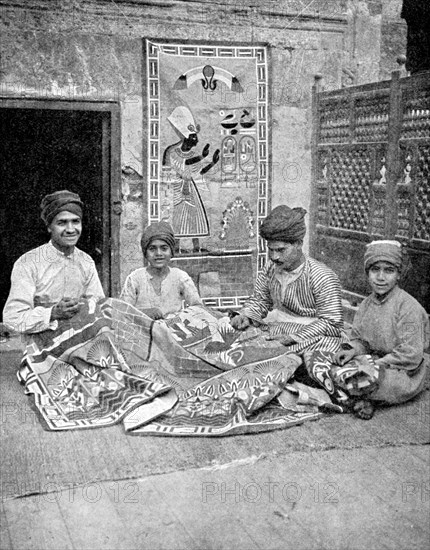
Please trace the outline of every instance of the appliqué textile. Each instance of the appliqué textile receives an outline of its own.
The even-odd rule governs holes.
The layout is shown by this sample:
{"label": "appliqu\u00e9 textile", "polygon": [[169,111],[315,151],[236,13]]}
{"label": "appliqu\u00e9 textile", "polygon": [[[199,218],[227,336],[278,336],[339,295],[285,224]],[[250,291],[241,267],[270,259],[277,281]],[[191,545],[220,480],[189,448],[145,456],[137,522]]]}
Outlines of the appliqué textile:
{"label": "appliqu\u00e9 textile", "polygon": [[324,388],[334,401],[346,407],[350,397],[363,396],[369,394],[378,387],[380,374],[378,365],[374,361],[370,355],[365,355],[357,356],[343,366],[335,364],[335,354],[327,351],[314,351],[304,353],[304,358],[307,371],[311,378]]}
{"label": "appliqu\u00e9 textile", "polygon": [[302,361],[297,355],[285,353],[285,347],[274,341],[266,341],[259,329],[251,328],[243,333],[233,330],[226,318],[218,319],[202,307],[191,307],[165,321],[156,322],[124,302],[111,298],[100,301],[95,307],[87,304],[73,320],[60,322],[57,330],[35,334],[27,349],[18,377],[25,385],[27,393],[34,395],[35,403],[50,430],[60,430],[106,426],[122,421],[127,432],[139,434],[216,436],[255,432],[289,426],[319,417],[319,412],[301,412],[285,410],[276,399]]}

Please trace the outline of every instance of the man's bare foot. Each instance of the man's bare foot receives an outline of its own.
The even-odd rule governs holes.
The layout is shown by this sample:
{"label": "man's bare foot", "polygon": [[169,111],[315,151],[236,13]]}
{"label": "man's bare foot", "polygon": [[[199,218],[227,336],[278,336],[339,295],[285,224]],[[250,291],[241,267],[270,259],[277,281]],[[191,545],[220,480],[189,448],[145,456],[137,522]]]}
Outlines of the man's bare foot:
{"label": "man's bare foot", "polygon": [[353,406],[353,412],[355,416],[359,418],[364,420],[368,420],[372,418],[375,412],[375,408],[372,402],[367,400],[358,400]]}

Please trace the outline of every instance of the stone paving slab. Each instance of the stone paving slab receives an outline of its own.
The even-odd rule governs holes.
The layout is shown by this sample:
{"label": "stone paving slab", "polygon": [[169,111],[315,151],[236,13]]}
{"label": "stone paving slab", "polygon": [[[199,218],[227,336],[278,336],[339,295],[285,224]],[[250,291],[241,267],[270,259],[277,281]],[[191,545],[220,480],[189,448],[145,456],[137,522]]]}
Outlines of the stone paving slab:
{"label": "stone paving slab", "polygon": [[430,542],[429,505],[429,445],[323,451],[316,453],[292,452],[285,456],[234,461],[230,463],[157,475],[139,479],[95,482],[4,501],[1,548],[18,550],[79,548],[103,550],[107,549],[226,550],[256,549],[333,550],[411,550],[428,548]]}

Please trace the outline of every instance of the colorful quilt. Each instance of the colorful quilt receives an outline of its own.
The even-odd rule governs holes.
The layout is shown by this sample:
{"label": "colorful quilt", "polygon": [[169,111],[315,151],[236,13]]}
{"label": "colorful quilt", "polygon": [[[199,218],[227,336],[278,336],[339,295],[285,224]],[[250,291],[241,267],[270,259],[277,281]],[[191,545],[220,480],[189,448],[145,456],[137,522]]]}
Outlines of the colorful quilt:
{"label": "colorful quilt", "polygon": [[131,306],[119,300],[108,298],[96,304],[88,302],[72,320],[60,322],[57,330],[32,335],[17,377],[25,385],[26,393],[34,395],[35,404],[49,431],[98,427],[122,422],[126,432],[140,435],[215,436],[255,432],[290,426],[319,417],[321,413],[315,408],[308,411],[285,407],[278,398],[301,363],[300,356],[285,352],[286,348],[275,341],[267,341],[259,329],[251,328],[244,332],[234,331],[226,318],[218,318],[203,307],[191,307],[165,321],[154,321]]}

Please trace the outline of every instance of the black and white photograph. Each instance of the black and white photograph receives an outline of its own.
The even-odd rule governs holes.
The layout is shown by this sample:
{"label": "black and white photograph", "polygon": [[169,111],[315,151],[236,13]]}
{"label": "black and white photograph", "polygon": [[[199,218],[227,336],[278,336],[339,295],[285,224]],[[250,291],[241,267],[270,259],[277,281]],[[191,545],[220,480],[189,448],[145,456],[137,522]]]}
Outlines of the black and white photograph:
{"label": "black and white photograph", "polygon": [[430,0],[0,0],[0,550],[426,550],[430,545]]}

